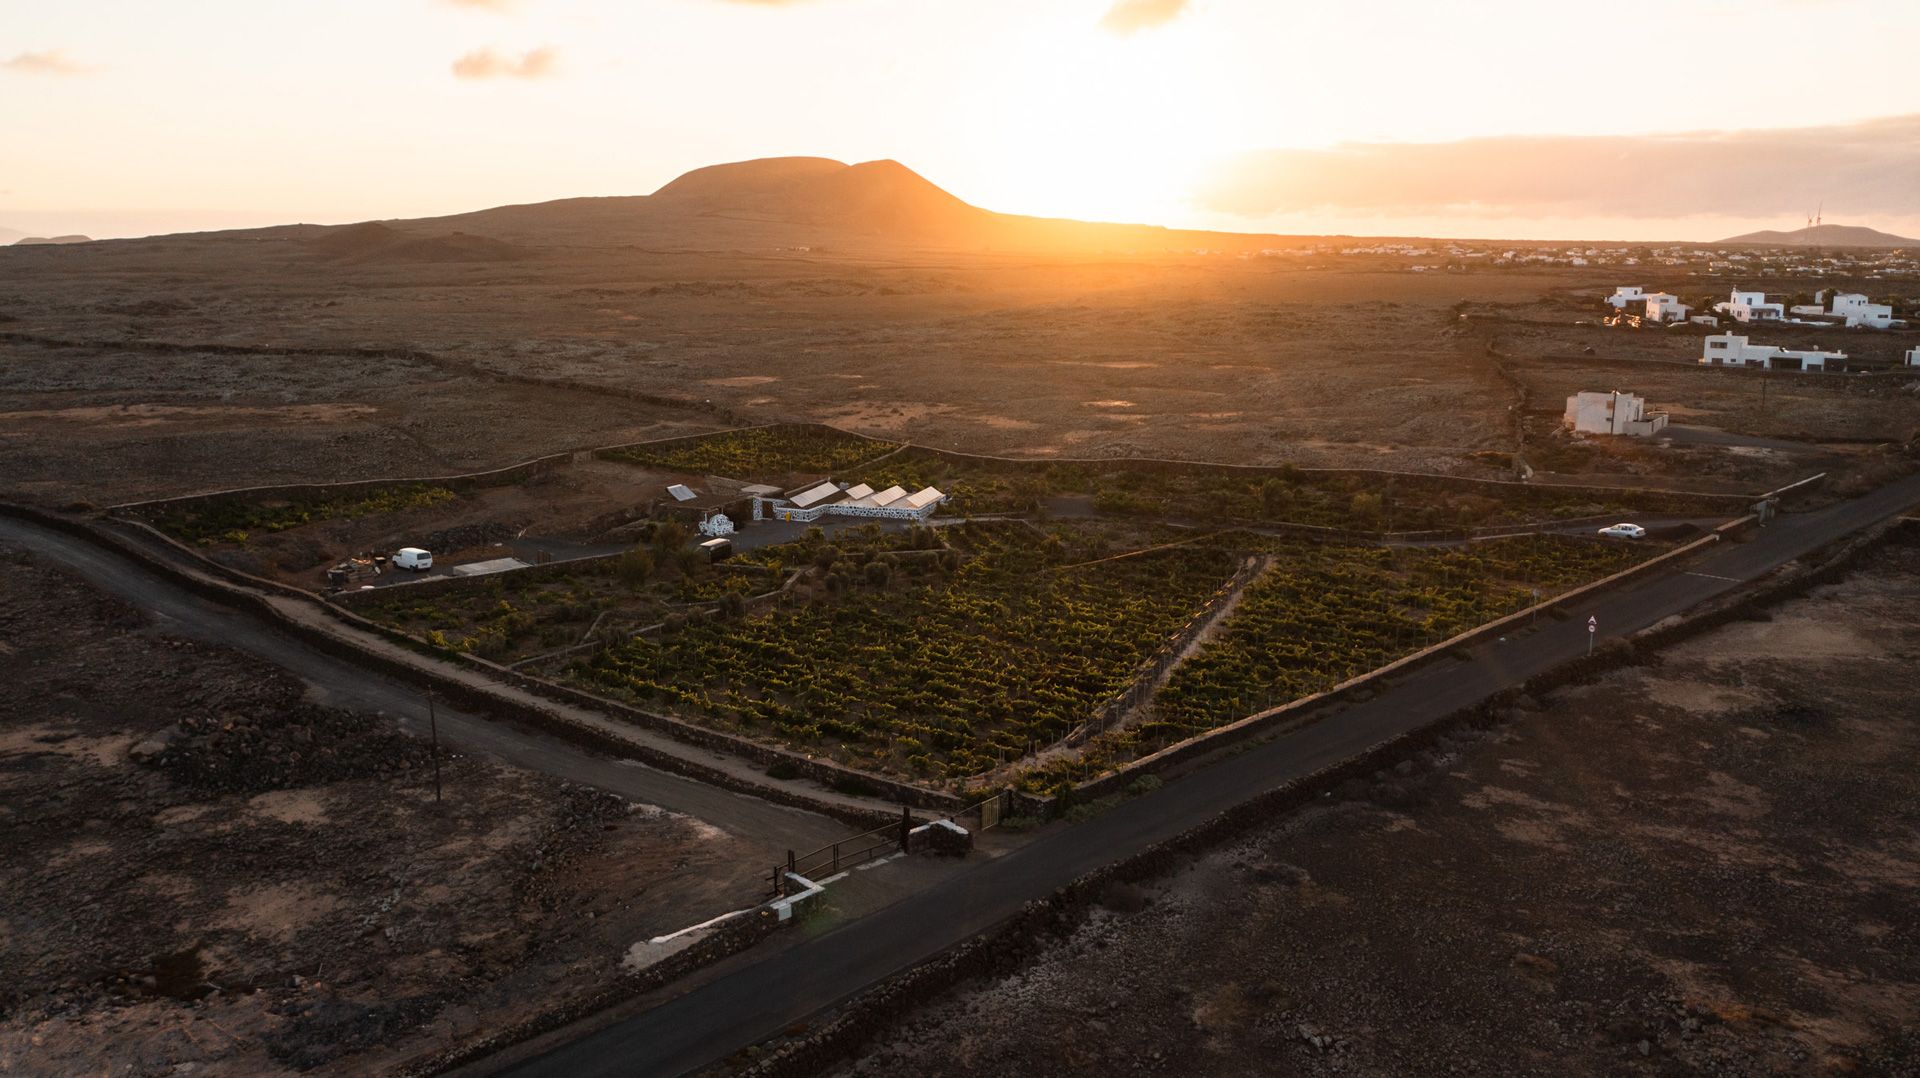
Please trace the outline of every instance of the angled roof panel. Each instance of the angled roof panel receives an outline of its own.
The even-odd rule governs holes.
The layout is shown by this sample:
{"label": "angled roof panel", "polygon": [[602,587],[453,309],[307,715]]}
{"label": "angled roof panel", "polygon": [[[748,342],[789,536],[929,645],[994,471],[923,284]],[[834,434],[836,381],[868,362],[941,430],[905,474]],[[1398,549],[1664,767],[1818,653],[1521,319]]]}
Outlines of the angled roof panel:
{"label": "angled roof panel", "polygon": [[698,496],[691,488],[683,484],[672,484],[667,489],[668,493],[677,501],[682,502],[693,500]]}
{"label": "angled roof panel", "polygon": [[840,494],[840,490],[832,481],[825,481],[794,496],[791,500],[793,505],[798,508],[808,508]]}
{"label": "angled roof panel", "polygon": [[946,497],[943,493],[932,487],[927,487],[904,498],[904,504],[910,508],[919,509],[937,503]]}

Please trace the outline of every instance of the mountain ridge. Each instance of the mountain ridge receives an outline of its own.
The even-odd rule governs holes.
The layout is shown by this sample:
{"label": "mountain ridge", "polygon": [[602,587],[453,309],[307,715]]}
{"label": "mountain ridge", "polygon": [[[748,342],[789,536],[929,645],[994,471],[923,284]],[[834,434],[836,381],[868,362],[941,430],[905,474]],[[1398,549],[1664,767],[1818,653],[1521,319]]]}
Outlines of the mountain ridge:
{"label": "mountain ridge", "polygon": [[1863,226],[1817,224],[1790,231],[1763,230],[1723,239],[1719,243],[1764,246],[1844,246],[1867,247],[1920,247],[1920,240],[1894,235]]}

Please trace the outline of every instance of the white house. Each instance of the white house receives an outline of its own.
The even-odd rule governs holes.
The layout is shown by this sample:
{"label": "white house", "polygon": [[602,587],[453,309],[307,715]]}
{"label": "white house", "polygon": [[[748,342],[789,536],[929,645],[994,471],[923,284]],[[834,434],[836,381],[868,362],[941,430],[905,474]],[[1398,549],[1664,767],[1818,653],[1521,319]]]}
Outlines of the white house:
{"label": "white house", "polygon": [[1637,305],[1643,303],[1647,297],[1642,286],[1618,286],[1612,295],[1605,300],[1617,310],[1622,310],[1631,305]]}
{"label": "white house", "polygon": [[1711,327],[1717,327],[1719,324],[1719,319],[1717,315],[1709,314],[1696,314],[1688,318],[1689,323]]}
{"label": "white house", "polygon": [[1672,322],[1685,322],[1691,309],[1689,305],[1680,302],[1677,296],[1662,292],[1645,295],[1645,316],[1648,320],[1665,323]]}
{"label": "white house", "polygon": [[1847,327],[1867,326],[1878,329],[1888,328],[1893,322],[1893,308],[1888,305],[1871,303],[1864,294],[1844,293],[1833,296],[1831,312],[1834,316],[1844,318]]}
{"label": "white house", "polygon": [[1729,333],[1712,335],[1704,339],[1703,354],[1699,362],[1703,365],[1773,368],[1809,371],[1826,369],[1830,363],[1848,359],[1846,353],[1815,350],[1793,350],[1767,345],[1752,345],[1747,337]]}
{"label": "white house", "polygon": [[1920,367],[1920,346],[1917,346],[1905,353],[1905,365],[1912,367]]}
{"label": "white house", "polygon": [[1785,318],[1783,304],[1766,302],[1765,292],[1743,291],[1736,290],[1731,293],[1730,300],[1715,305],[1714,310],[1727,314],[1741,323],[1779,321]]}
{"label": "white house", "polygon": [[1568,397],[1563,421],[1568,428],[1578,433],[1636,436],[1650,436],[1665,428],[1669,418],[1667,413],[1645,413],[1645,399],[1629,393],[1586,391]]}
{"label": "white house", "polygon": [[752,510],[754,520],[769,518],[783,521],[814,522],[825,516],[925,521],[948,496],[929,486],[910,494],[898,484],[878,493],[866,484],[845,487],[828,480],[786,497],[754,496]]}

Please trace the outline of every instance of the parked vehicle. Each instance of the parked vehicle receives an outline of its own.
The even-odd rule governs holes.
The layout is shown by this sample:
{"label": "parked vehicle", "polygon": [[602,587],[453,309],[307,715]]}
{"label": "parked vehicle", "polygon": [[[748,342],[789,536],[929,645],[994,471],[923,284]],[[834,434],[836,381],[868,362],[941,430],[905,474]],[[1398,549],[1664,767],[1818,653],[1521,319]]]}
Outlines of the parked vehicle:
{"label": "parked vehicle", "polygon": [[1645,538],[1648,533],[1644,527],[1632,523],[1622,522],[1599,529],[1598,534],[1604,537],[1637,540]]}
{"label": "parked vehicle", "polygon": [[430,552],[422,548],[408,547],[398,551],[391,561],[395,568],[417,571],[424,571],[432,568],[433,560]]}

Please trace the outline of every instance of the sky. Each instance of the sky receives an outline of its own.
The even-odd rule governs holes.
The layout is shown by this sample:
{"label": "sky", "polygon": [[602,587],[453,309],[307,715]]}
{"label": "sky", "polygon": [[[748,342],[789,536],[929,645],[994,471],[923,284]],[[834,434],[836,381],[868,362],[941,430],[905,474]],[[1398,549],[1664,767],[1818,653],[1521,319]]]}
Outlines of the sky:
{"label": "sky", "polygon": [[1616,240],[1711,239],[1757,227],[1797,228],[1810,216],[1920,236],[1920,80],[1911,76],[1920,5],[1907,0],[1678,0],[1614,16],[1589,3],[1530,0],[789,0],[0,0],[0,229],[106,237],[209,228],[426,216],[563,197],[648,193],[692,167],[783,154],[900,161],[972,204],[1007,212],[1246,231]]}

